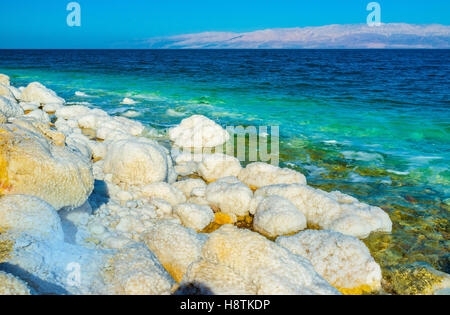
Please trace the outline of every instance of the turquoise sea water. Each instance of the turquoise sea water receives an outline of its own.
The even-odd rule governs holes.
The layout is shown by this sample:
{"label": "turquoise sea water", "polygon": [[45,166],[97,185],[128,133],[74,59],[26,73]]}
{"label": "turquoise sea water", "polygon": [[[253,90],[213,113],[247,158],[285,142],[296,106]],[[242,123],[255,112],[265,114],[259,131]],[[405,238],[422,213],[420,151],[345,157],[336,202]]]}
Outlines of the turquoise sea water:
{"label": "turquoise sea water", "polygon": [[[21,86],[33,81],[39,81],[54,90],[71,104],[79,103],[101,108],[117,116],[131,109],[139,113],[135,118],[149,126],[162,130],[193,114],[203,114],[226,126],[234,125],[279,126],[281,137],[281,164],[303,172],[311,185],[328,190],[340,190],[386,210],[394,221],[393,235],[373,235],[366,241],[378,262],[385,266],[423,261],[450,273],[448,249],[449,245],[450,163],[450,50],[257,50],[122,51],[34,51],[0,50],[0,72],[10,76],[14,85]],[[123,97],[130,97],[139,102],[134,105],[120,105]],[[76,91],[83,92],[91,97],[75,96]]]}

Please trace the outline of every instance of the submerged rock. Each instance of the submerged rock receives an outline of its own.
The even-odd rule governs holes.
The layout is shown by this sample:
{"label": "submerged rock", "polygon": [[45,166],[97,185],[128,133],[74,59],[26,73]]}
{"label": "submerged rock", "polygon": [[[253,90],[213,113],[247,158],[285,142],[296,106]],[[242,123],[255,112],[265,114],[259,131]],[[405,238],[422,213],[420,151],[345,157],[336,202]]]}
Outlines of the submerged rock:
{"label": "submerged rock", "polygon": [[450,289],[450,275],[446,273],[433,269],[429,264],[417,262],[418,263],[407,264],[405,265],[391,266],[383,270],[383,286],[386,291],[393,294],[406,295],[428,295],[445,291],[445,289]]}
{"label": "submerged rock", "polygon": [[302,256],[308,259],[313,265],[315,270],[331,284],[345,294],[359,294],[375,292],[381,289],[381,280],[382,276],[380,267],[372,257],[368,249],[363,242],[354,237],[335,232],[327,231],[307,230],[292,236],[282,236],[277,238],[276,242],[294,253]]}

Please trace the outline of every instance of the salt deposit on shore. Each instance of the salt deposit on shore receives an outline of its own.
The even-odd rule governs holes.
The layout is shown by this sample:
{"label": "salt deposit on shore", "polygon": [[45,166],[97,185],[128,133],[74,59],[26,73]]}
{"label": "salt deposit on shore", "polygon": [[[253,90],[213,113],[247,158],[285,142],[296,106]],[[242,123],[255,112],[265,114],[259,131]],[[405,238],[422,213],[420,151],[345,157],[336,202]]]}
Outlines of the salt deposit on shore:
{"label": "salt deposit on shore", "polygon": [[[31,287],[34,294],[158,294],[183,293],[183,288],[194,282],[201,287],[202,293],[249,294],[331,294],[348,293],[372,292],[380,289],[381,277],[380,269],[363,243],[355,237],[364,238],[375,232],[390,232],[392,224],[387,214],[379,208],[364,204],[352,197],[338,192],[326,192],[307,186],[305,177],[297,171],[275,167],[264,163],[253,163],[243,169],[236,158],[219,153],[194,155],[180,152],[183,147],[198,148],[222,145],[231,137],[221,126],[206,117],[197,115],[185,119],[168,133],[172,147],[144,136],[147,127],[126,117],[114,117],[101,110],[79,105],[67,106],[63,99],[40,83],[32,83],[23,89],[11,87],[8,76],[0,75],[0,263],[0,277],[7,279],[0,286],[0,294],[28,294]],[[247,223],[247,229],[238,229],[242,222]],[[325,231],[307,230],[313,226]],[[340,272],[332,273],[330,268],[338,268]],[[77,277],[76,273],[80,268],[84,271]]]}

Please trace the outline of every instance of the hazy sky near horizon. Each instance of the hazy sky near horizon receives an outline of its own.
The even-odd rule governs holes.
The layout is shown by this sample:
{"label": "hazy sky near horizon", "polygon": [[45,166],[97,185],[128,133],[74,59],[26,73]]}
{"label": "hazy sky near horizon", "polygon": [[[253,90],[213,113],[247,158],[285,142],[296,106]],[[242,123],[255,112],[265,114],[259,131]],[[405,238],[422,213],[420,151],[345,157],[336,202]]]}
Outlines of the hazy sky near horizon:
{"label": "hazy sky near horizon", "polygon": [[[66,22],[67,15],[66,6],[72,0],[15,0],[2,3],[0,13],[0,48],[104,48],[117,47],[117,43],[124,45],[128,42],[154,37],[211,31],[247,32],[261,29],[315,26],[334,24],[350,24],[365,23],[368,13],[366,7],[370,0],[204,0],[78,0],[81,7],[81,27],[69,27]],[[381,22],[386,23],[439,24],[450,25],[450,0],[378,0],[381,7]]]}

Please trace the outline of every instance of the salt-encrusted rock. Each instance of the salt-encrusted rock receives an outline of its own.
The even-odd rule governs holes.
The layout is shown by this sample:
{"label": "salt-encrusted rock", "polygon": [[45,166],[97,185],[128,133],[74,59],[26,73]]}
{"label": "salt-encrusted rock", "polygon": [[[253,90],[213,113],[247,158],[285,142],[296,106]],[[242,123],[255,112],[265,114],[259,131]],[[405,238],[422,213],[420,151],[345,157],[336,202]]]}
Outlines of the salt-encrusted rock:
{"label": "salt-encrusted rock", "polygon": [[50,128],[49,123],[40,121],[32,117],[24,116],[18,118],[10,118],[9,121],[14,124],[19,126],[35,134],[43,136],[49,140],[54,144],[60,146],[65,146],[65,136],[61,133]]}
{"label": "salt-encrusted rock", "polygon": [[11,90],[10,87],[3,84],[0,84],[0,96],[2,96],[15,101],[16,100],[14,95]]}
{"label": "salt-encrusted rock", "polygon": [[91,129],[97,129],[97,138],[105,140],[117,140],[126,139],[132,136],[139,136],[143,134],[145,128],[140,122],[136,121],[123,117],[112,117],[108,116],[97,120],[96,128]]}
{"label": "salt-encrusted rock", "polygon": [[10,86],[10,80],[9,76],[8,76],[4,74],[0,74],[0,84],[3,84],[7,86]]}
{"label": "salt-encrusted rock", "polygon": [[39,109],[39,105],[38,103],[28,102],[20,102],[19,105],[23,110],[23,111],[28,112],[33,111]]}
{"label": "salt-encrusted rock", "polygon": [[253,225],[255,230],[264,235],[272,238],[277,236],[291,234],[302,230],[306,228],[306,219],[303,213],[298,210],[290,201],[285,198],[278,196],[270,196],[267,197],[259,203],[253,220]]}
{"label": "salt-encrusted rock", "polygon": [[27,116],[25,117],[34,118],[42,122],[49,123],[50,123],[50,119],[49,115],[45,112],[39,109],[36,109],[25,115]]}
{"label": "salt-encrusted rock", "polygon": [[151,198],[150,202],[156,209],[156,213],[159,218],[171,218],[173,213],[173,208],[171,204],[165,200],[160,198]]}
{"label": "salt-encrusted rock", "polygon": [[206,188],[206,183],[201,179],[187,179],[185,180],[179,181],[172,184],[172,185],[180,190],[185,194],[186,198],[192,197],[191,196],[191,194],[194,189],[199,188]]}
{"label": "salt-encrusted rock", "polygon": [[191,263],[199,259],[201,255],[201,249],[207,236],[197,233],[193,230],[172,222],[163,220],[157,222],[154,226],[149,229],[144,238],[146,244],[152,252],[156,254],[157,258],[177,282],[181,281],[187,269]]}
{"label": "salt-encrusted rock", "polygon": [[179,217],[183,225],[194,230],[199,231],[203,230],[207,226],[214,221],[214,213],[209,206],[193,204],[189,203],[182,203],[174,207],[174,214]]}
{"label": "salt-encrusted rock", "polygon": [[239,161],[237,158],[227,155],[219,153],[213,154],[205,154],[202,160],[199,164],[198,171],[199,175],[203,177],[206,181],[210,182],[216,180],[220,178],[229,176],[233,176],[237,177],[241,170],[241,166]]}
{"label": "salt-encrusted rock", "polygon": [[57,209],[64,207],[78,207],[84,203],[92,191],[94,179],[92,173],[92,164],[81,155],[65,147],[53,145],[43,135],[39,135],[14,124],[5,124],[0,126],[0,183],[0,194],[24,194],[36,196],[46,201]]}
{"label": "salt-encrusted rock", "polygon": [[30,290],[27,285],[26,283],[10,274],[0,271],[0,295],[31,295]]}
{"label": "salt-encrusted rock", "polygon": [[296,183],[301,184],[306,184],[306,179],[304,175],[296,171],[286,168],[280,168],[266,163],[258,162],[247,164],[246,168],[242,169],[239,174],[238,178],[244,183],[250,187],[256,189],[265,186],[276,184],[292,184]]}
{"label": "salt-encrusted rock", "polygon": [[[237,292],[250,291],[254,294],[339,294],[337,290],[331,286],[319,275],[315,271],[309,261],[268,240],[257,233],[237,228],[231,225],[225,225],[211,234],[202,249],[202,260],[207,262],[196,262],[208,267],[208,273],[202,272],[201,266],[192,266],[186,275],[184,283],[193,282],[208,288],[215,288],[219,284],[220,289],[228,287],[228,292]],[[230,269],[234,274],[228,274]],[[239,276],[243,283],[239,283]]]}
{"label": "salt-encrusted rock", "polygon": [[12,242],[12,251],[4,260],[4,271],[17,275],[35,289],[37,294],[169,294],[172,286],[175,282],[163,268],[153,254],[141,244],[136,244],[123,247],[120,251],[114,250],[95,250],[77,245],[54,240],[36,238],[25,233],[20,234],[14,233],[0,234],[0,242]]}
{"label": "salt-encrusted rock", "polygon": [[1,96],[0,97],[0,112],[2,112],[4,116],[8,117],[6,118],[13,117],[17,117],[23,115],[23,110],[15,101],[5,97]]}
{"label": "salt-encrusted rock", "polygon": [[157,198],[162,199],[168,202],[173,206],[185,202],[186,198],[182,191],[167,183],[163,182],[159,182],[147,185],[142,188],[142,196],[149,198]]}
{"label": "salt-encrusted rock", "polygon": [[327,231],[308,230],[299,233],[293,236],[284,236],[277,238],[276,242],[293,252],[306,258],[311,262],[315,270],[331,284],[345,294],[356,294],[369,293],[380,289],[382,276],[380,267],[372,257],[368,249],[363,242],[354,237],[335,232]]}
{"label": "salt-encrusted rock", "polygon": [[246,280],[236,273],[229,267],[225,265],[212,263],[202,259],[195,262],[190,265],[181,285],[175,294],[189,295],[193,294],[200,295],[257,295],[257,287],[252,283]]}
{"label": "salt-encrusted rock", "polygon": [[173,279],[162,266],[154,254],[150,251],[142,244],[135,244],[123,249],[112,257],[106,273],[106,280],[110,285],[107,291],[111,294],[126,295],[159,295],[170,294],[172,287],[175,283]]}
{"label": "salt-encrusted rock", "polygon": [[85,135],[76,133],[72,133],[66,137],[66,142],[67,146],[77,151],[83,155],[86,159],[90,160],[92,157],[92,152],[88,145],[89,141],[89,140]]}
{"label": "salt-encrusted rock", "polygon": [[136,104],[137,102],[130,98],[124,98],[121,103],[121,104],[130,105]]}
{"label": "salt-encrusted rock", "polygon": [[12,273],[18,276],[36,290],[38,294],[103,294],[107,293],[102,284],[101,270],[105,267],[105,263],[110,257],[107,253],[93,250],[83,247],[47,238],[43,239],[32,236],[26,233],[5,233],[0,235],[0,243],[5,242],[12,242],[12,250],[4,261],[3,269],[7,272]]}
{"label": "salt-encrusted rock", "polygon": [[178,147],[213,147],[224,144],[230,137],[227,131],[225,130],[219,125],[205,116],[199,115],[194,115],[188,118],[183,119],[179,125],[169,130],[169,137]]}
{"label": "salt-encrusted rock", "polygon": [[16,100],[19,100],[22,92],[17,88],[13,86],[9,86],[9,89],[13,95]]}
{"label": "salt-encrusted rock", "polygon": [[56,103],[65,104],[65,100],[62,98],[57,96],[55,92],[47,88],[39,82],[33,82],[28,85],[21,93],[20,100],[26,102],[37,102],[41,104]]}
{"label": "salt-encrusted rock", "polygon": [[291,201],[305,216],[309,225],[317,226],[323,229],[335,231],[361,238],[365,238],[372,232],[390,232],[392,228],[392,223],[387,213],[379,208],[365,204],[350,196],[337,192],[330,193],[304,185],[298,184],[280,184],[262,187],[255,192],[255,196],[267,196],[276,195],[284,197]]}
{"label": "salt-encrusted rock", "polygon": [[104,142],[89,141],[87,144],[92,153],[92,156],[95,161],[102,160],[106,157],[107,151],[107,146]]}
{"label": "salt-encrusted rock", "polygon": [[43,107],[43,111],[47,113],[54,113],[63,106],[62,104],[58,103],[48,103],[50,104],[45,104]]}
{"label": "salt-encrusted rock", "polygon": [[50,238],[59,240],[63,240],[64,236],[61,224],[61,221],[55,209],[48,203],[36,197],[24,195],[7,195],[0,198],[0,230],[20,232],[25,232],[28,234],[43,238]]}
{"label": "salt-encrusted rock", "polygon": [[105,173],[112,173],[114,181],[135,185],[143,185],[167,180],[169,170],[167,156],[162,147],[149,139],[141,138],[125,140],[114,142],[109,146],[108,151],[104,159],[105,163],[104,168]]}
{"label": "salt-encrusted rock", "polygon": [[222,212],[229,214],[234,214],[238,216],[245,216],[251,211],[252,205],[253,193],[250,188],[249,188],[235,177],[224,177],[208,185],[206,189],[206,198],[212,207],[219,209]]}
{"label": "salt-encrusted rock", "polygon": [[91,109],[85,106],[79,105],[75,105],[71,106],[67,106],[61,107],[60,108],[56,110],[55,115],[57,118],[66,119],[64,120],[76,119],[81,116],[87,115],[90,113]]}

